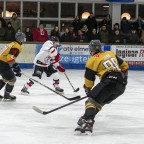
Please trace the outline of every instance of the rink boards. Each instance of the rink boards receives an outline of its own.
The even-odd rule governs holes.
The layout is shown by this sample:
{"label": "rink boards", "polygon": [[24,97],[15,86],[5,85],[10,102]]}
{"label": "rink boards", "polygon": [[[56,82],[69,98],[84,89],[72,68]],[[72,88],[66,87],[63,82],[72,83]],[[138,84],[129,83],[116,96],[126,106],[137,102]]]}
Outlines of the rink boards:
{"label": "rink boards", "polygon": [[[88,58],[90,57],[89,52],[88,45],[84,44],[79,45],[75,44],[61,44],[63,45],[59,45],[57,49],[61,55],[61,64],[67,69],[83,69],[85,68],[85,64]],[[143,70],[144,68],[144,45],[103,45],[102,49],[105,50],[112,50],[115,54],[123,59],[128,62],[130,70]],[[19,56],[17,60],[17,62],[19,62],[21,67],[24,68],[32,68],[33,66],[33,61],[35,56],[39,51],[42,45],[43,44],[23,44],[23,50],[21,54]],[[6,44],[0,44],[0,50],[2,50]]]}

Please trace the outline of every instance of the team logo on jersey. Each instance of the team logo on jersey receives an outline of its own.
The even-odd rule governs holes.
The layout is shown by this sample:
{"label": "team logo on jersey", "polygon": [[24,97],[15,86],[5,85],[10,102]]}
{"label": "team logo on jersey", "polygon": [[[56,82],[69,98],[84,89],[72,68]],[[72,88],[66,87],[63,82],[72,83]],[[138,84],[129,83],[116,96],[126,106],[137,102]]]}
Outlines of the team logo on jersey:
{"label": "team logo on jersey", "polygon": [[50,56],[46,56],[48,57],[45,57],[44,61],[46,62],[44,63],[48,63],[46,64],[50,63],[51,56],[50,58]]}

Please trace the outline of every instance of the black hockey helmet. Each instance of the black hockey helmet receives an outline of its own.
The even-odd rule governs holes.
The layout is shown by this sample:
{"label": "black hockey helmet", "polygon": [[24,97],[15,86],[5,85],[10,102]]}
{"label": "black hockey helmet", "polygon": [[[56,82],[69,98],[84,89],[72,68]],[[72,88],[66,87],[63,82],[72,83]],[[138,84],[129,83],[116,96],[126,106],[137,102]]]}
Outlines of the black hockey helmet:
{"label": "black hockey helmet", "polygon": [[102,48],[100,40],[91,40],[89,44],[89,51],[91,55],[93,55],[101,51],[102,51],[101,46]]}
{"label": "black hockey helmet", "polygon": [[59,42],[59,38],[56,36],[52,36],[51,35],[50,40],[54,42]]}
{"label": "black hockey helmet", "polygon": [[26,35],[25,34],[21,32],[17,32],[15,35],[15,37],[16,41],[23,42],[27,41],[26,40]]}
{"label": "black hockey helmet", "polygon": [[59,44],[59,38],[56,36],[51,36],[50,39],[50,41],[52,41],[55,48],[57,48],[57,47]]}

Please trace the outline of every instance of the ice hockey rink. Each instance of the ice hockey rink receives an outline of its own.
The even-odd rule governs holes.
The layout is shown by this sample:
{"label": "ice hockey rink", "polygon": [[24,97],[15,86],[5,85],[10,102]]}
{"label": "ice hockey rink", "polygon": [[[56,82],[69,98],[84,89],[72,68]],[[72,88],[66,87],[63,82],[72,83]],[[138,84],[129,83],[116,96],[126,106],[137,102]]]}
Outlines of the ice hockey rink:
{"label": "ice hockey rink", "polygon": [[[95,122],[92,136],[75,136],[73,132],[77,125],[76,124],[79,118],[84,112],[84,106],[85,100],[83,100],[56,111],[47,115],[43,115],[36,112],[32,109],[32,106],[37,106],[46,111],[53,109],[62,105],[71,102],[54,93],[48,89],[37,83],[30,89],[30,93],[28,96],[24,96],[19,93],[24,84],[29,79],[24,76],[17,78],[17,80],[13,93],[17,96],[17,100],[14,102],[0,102],[0,144],[144,144],[144,81],[144,71],[129,71],[129,76],[128,85],[125,93],[120,97],[110,104],[105,106],[95,119]],[[68,97],[72,97],[77,95],[86,96],[83,89],[83,85],[84,79],[83,80],[84,70],[65,70],[68,76],[75,89],[79,87],[80,89],[78,93],[74,93],[72,88],[64,74],[60,73],[60,77],[61,81],[60,85],[65,91],[65,95]],[[40,82],[52,88],[53,88],[52,81],[52,77],[48,78],[44,75]],[[33,70],[29,69],[22,72],[28,76],[31,76]],[[3,94],[3,88],[0,92],[0,94]]]}

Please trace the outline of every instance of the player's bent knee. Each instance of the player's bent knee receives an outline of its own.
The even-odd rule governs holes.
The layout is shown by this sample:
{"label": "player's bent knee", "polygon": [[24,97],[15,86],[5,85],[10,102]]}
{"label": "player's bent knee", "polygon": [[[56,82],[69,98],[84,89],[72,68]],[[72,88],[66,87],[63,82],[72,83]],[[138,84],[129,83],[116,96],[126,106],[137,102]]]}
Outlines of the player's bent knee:
{"label": "player's bent knee", "polygon": [[117,83],[116,88],[116,89],[120,91],[122,95],[124,93],[126,86],[120,83]]}
{"label": "player's bent knee", "polygon": [[14,77],[14,78],[8,81],[9,86],[10,85],[14,85],[16,81],[16,77]]}
{"label": "player's bent knee", "polygon": [[33,74],[32,75],[32,76],[37,77],[40,79],[41,79],[41,74],[35,73]]}
{"label": "player's bent knee", "polygon": [[96,101],[92,98],[89,97],[87,101],[85,103],[85,107],[88,108],[94,108],[98,110],[99,111],[102,109],[103,105],[104,104],[101,104]]}

